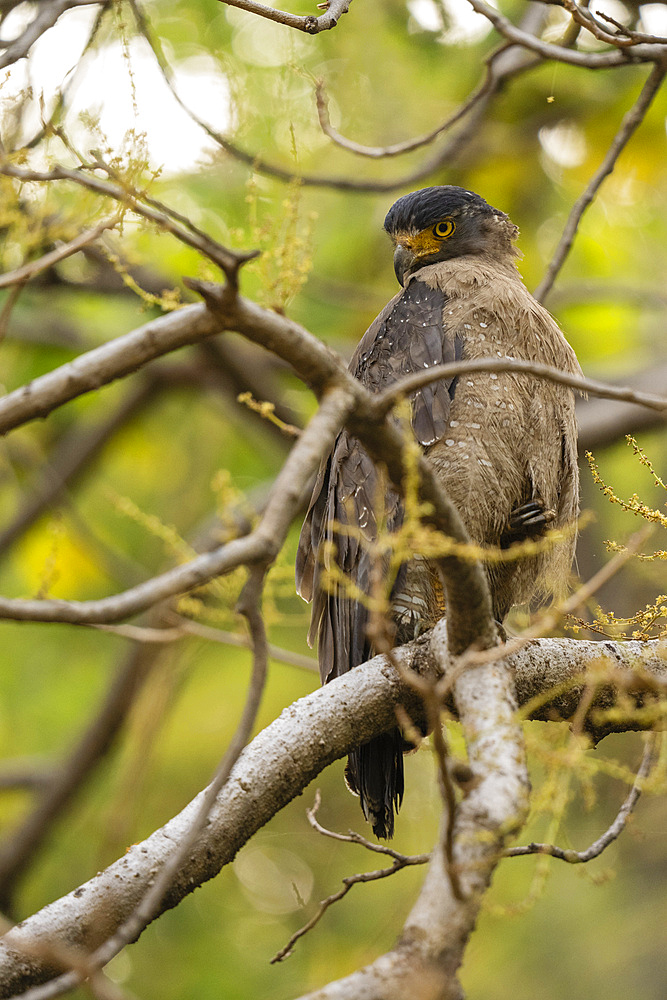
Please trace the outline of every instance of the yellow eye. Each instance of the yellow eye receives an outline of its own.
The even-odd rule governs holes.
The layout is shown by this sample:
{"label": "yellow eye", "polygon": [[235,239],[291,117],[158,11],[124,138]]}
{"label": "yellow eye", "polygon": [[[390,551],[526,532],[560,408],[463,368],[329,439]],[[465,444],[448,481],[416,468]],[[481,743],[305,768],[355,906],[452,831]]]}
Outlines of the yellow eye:
{"label": "yellow eye", "polygon": [[456,227],[454,221],[451,219],[447,219],[439,222],[434,226],[432,231],[434,236],[438,239],[446,239],[452,235]]}

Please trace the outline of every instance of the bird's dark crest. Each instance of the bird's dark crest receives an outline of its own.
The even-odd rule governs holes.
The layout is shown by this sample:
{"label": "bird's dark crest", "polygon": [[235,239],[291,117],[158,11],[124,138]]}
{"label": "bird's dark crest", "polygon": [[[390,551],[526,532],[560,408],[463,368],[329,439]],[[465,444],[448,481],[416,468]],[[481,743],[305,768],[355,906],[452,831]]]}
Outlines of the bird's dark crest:
{"label": "bird's dark crest", "polygon": [[508,219],[506,214],[492,207],[479,195],[466,189],[452,185],[440,185],[421,189],[399,198],[390,208],[385,218],[384,227],[388,234],[407,231],[419,232],[446,216],[459,217],[468,213],[492,215],[502,219]]}

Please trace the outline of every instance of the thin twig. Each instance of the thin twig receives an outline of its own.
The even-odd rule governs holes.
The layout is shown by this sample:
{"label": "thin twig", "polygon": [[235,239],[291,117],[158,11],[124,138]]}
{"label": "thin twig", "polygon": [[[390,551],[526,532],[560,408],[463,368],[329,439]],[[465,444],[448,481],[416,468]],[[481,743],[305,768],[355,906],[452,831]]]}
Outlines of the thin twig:
{"label": "thin twig", "polygon": [[317,789],[314,806],[307,810],[307,817],[312,827],[320,834],[340,841],[358,844],[373,852],[390,856],[394,863],[388,868],[347,876],[342,879],[343,887],[320,902],[317,910],[311,919],[291,936],[285,946],[278,951],[271,960],[271,964],[279,962],[290,956],[297,941],[316,925],[330,906],[344,897],[354,885],[387,877],[408,866],[426,864],[431,859],[431,854],[411,855],[402,854],[384,845],[374,844],[359,834],[351,831],[347,835],[328,830],[317,821],[316,817],[321,801],[320,793]]}
{"label": "thin twig", "polygon": [[404,377],[374,397],[378,413],[388,412],[400,398],[441,379],[477,372],[504,372],[523,373],[548,380],[556,384],[568,386],[578,391],[602,398],[635,403],[667,414],[667,396],[653,395],[629,388],[580,377],[541,363],[513,358],[491,357],[465,360],[434,366]]}
{"label": "thin twig", "polygon": [[[247,636],[208,626],[201,623],[176,616],[178,624],[171,627],[159,628],[130,625],[95,625],[91,627],[141,643],[156,644],[167,644],[180,640],[189,635],[226,645],[246,649],[252,646],[251,639]],[[296,653],[273,644],[268,644],[268,652],[271,659],[317,673],[319,669],[317,661],[312,657]]]}
{"label": "thin twig", "polygon": [[320,16],[308,15],[297,15],[266,6],[253,0],[220,0],[222,2],[268,19],[311,34],[315,34],[334,28],[342,15],[348,12],[351,0],[332,0],[326,3],[326,12]]}
{"label": "thin twig", "polygon": [[[476,96],[466,107],[468,122],[438,153],[406,175],[392,180],[368,180],[348,176],[338,177],[303,174],[267,161],[255,153],[247,152],[203,120],[183,102],[176,89],[173,71],[153,37],[149,21],[137,0],[130,0],[138,27],[151,49],[161,72],[174,98],[194,122],[228,154],[255,171],[285,182],[298,181],[305,186],[322,187],[368,194],[390,192],[416,183],[441,169],[444,164],[452,161],[464,147],[478,135],[480,123],[493,98],[498,95],[506,81],[521,72],[539,64],[539,59],[504,43],[487,58],[487,77]],[[528,10],[524,22],[529,29],[543,22],[541,12],[534,6]]]}
{"label": "thin twig", "polygon": [[[651,45],[642,43],[634,46],[630,52],[623,48],[608,52],[584,52],[546,42],[514,25],[510,20],[482,0],[468,0],[473,9],[487,18],[500,34],[513,43],[535,52],[543,58],[591,69],[605,68],[626,65],[630,62],[657,62],[664,59],[667,52],[667,46],[656,44]],[[618,38],[612,44],[619,46]]]}
{"label": "thin twig", "polygon": [[42,3],[37,7],[35,16],[19,37],[6,47],[4,54],[0,58],[0,70],[27,56],[31,47],[48,29],[52,27],[64,12],[74,7],[108,2],[105,0],[50,0],[50,3]]}
{"label": "thin twig", "polygon": [[579,6],[574,0],[560,0],[561,5],[569,12],[575,23],[587,30],[597,39],[618,48],[628,47],[638,43],[624,30],[622,34],[609,32],[605,27],[599,23],[594,13],[587,8]]}
{"label": "thin twig", "polygon": [[0,288],[4,288],[12,285],[24,283],[36,275],[79,251],[84,247],[98,239],[103,232],[116,226],[120,218],[119,214],[102,221],[92,229],[86,230],[70,241],[37,259],[29,262],[14,270],[0,275]]}
{"label": "thin twig", "polygon": [[508,848],[504,853],[507,858],[535,854],[545,854],[572,864],[586,863],[600,855],[622,832],[642,792],[645,781],[653,767],[657,754],[658,737],[662,734],[650,733],[646,741],[643,756],[634,783],[611,825],[596,841],[583,851],[562,848],[555,845],[532,842],[530,844]]}
{"label": "thin twig", "polygon": [[[73,169],[58,165],[48,170],[36,170],[5,161],[0,163],[0,174],[20,180],[42,182],[68,181],[91,190],[100,195],[117,201],[135,213],[169,232],[184,244],[195,249],[214,263],[223,271],[231,284],[236,285],[239,267],[258,255],[258,251],[236,252],[223,246],[188,221],[187,225],[177,218],[178,214],[162,205],[158,208],[152,206],[146,195],[130,189],[124,184],[104,181],[80,168]],[[88,169],[109,171],[108,166],[102,160],[88,165]]]}
{"label": "thin twig", "polygon": [[316,84],[316,105],[321,129],[335,144],[357,155],[377,159],[394,157],[412,151],[430,143],[465,117],[492,87],[493,78],[489,69],[482,84],[451,116],[430,132],[420,137],[391,145],[380,147],[373,147],[360,144],[348,139],[340,134],[332,125],[329,117],[327,97],[323,80],[318,80]]}
{"label": "thin twig", "polygon": [[572,208],[560,241],[543,279],[534,294],[537,301],[543,301],[552,287],[556,277],[571,249],[582,216],[595,197],[604,180],[611,174],[622,151],[635,131],[642,122],[667,73],[667,46],[662,61],[656,63],[647,79],[635,104],[625,115],[601,165],[591,179],[587,187]]}
{"label": "thin twig", "polygon": [[624,35],[638,42],[654,43],[667,45],[667,37],[638,31],[629,28],[618,21],[608,14],[601,11],[596,11],[597,17],[613,25]]}

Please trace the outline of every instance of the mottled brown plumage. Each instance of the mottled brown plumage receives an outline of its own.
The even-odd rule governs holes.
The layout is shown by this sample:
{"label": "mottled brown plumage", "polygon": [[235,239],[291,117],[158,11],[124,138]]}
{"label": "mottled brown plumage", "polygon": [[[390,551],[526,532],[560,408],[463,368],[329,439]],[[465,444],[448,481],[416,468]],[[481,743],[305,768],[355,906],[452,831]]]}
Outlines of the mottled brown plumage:
{"label": "mottled brown plumage", "polygon": [[[577,359],[552,317],[527,291],[516,269],[513,242],[519,232],[507,217],[470,191],[444,185],[407,195],[391,207],[384,224],[395,245],[395,270],[403,287],[365,332],[349,368],[371,392],[377,392],[409,373],[461,358],[508,357],[540,362],[579,375]],[[458,509],[473,541],[503,547],[518,539],[541,535],[547,525],[572,526],[578,510],[578,482],[573,391],[525,374],[484,373],[440,381],[412,394],[412,427],[441,484]],[[297,561],[297,586],[302,596],[313,603],[309,642],[317,641],[322,682],[327,682],[374,655],[366,631],[368,612],[360,602],[321,586],[322,568],[332,558],[361,592],[369,593],[373,568],[370,553],[359,536],[338,531],[337,525],[355,524],[370,541],[377,533],[378,496],[383,497],[385,520],[390,531],[400,528],[404,512],[399,494],[386,485],[363,448],[344,429],[321,470],[301,536]],[[395,812],[403,796],[403,741],[397,729],[367,743],[351,754],[346,776],[377,836],[392,836]],[[501,622],[512,606],[529,600],[535,592],[562,587],[572,562],[575,538],[572,530],[565,542],[530,558],[487,566],[495,617]],[[418,555],[398,573],[392,592],[392,613],[400,643],[434,624],[443,613],[442,590],[434,568]]]}

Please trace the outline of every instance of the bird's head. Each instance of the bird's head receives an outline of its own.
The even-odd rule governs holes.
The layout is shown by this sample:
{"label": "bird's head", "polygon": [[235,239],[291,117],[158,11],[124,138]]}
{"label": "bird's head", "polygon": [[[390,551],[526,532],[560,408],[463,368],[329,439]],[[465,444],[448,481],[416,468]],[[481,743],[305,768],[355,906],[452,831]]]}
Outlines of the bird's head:
{"label": "bird's head", "polygon": [[385,218],[384,227],[394,243],[394,268],[398,280],[402,285],[411,273],[428,264],[470,254],[487,254],[496,257],[508,254],[512,257],[519,256],[512,244],[519,231],[506,214],[494,208],[474,192],[453,185],[443,185],[422,189],[402,197],[393,204]]}

